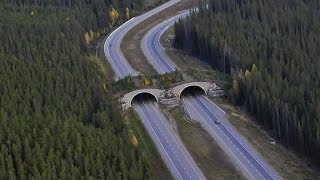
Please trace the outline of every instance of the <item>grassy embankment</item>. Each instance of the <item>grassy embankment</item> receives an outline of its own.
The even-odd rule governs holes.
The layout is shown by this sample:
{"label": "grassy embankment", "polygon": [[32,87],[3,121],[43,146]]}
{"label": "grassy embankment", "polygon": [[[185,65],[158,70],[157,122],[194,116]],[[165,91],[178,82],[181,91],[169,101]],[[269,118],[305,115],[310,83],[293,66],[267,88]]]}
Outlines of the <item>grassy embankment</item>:
{"label": "grassy embankment", "polygon": [[[289,150],[281,144],[272,145],[271,143],[272,139],[270,135],[262,129],[242,110],[236,107],[232,104],[221,98],[216,98],[212,100],[217,103],[221,108],[225,110],[231,123],[248,141],[275,169],[280,175],[286,179],[318,179],[320,176],[318,169],[312,166],[305,160]],[[174,33],[173,28],[169,28],[162,36],[161,41],[162,45],[166,48],[168,54],[175,63],[187,74],[194,80],[201,79],[208,79],[216,81],[227,79],[229,77],[224,77],[199,60],[191,57],[179,50],[173,48],[171,43],[165,42],[165,39],[172,37]]]}

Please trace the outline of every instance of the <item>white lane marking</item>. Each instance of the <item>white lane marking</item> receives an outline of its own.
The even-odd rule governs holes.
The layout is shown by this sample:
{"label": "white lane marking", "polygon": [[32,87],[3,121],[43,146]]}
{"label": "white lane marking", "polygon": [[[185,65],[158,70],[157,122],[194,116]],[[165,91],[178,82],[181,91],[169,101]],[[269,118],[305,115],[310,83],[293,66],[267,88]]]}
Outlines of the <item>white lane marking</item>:
{"label": "white lane marking", "polygon": [[[240,164],[247,172],[249,176],[250,176],[254,179],[256,179],[253,175],[249,170],[243,163],[234,153],[230,148],[221,138],[215,131],[208,123],[203,116],[203,114],[198,111],[200,110],[197,110],[198,113],[202,118],[207,126],[208,127],[214,131],[211,132],[213,132],[220,141],[220,142],[224,144],[227,149],[229,150],[230,154],[238,160],[238,164]],[[194,108],[198,107],[195,105],[200,105],[192,98],[186,98],[188,102],[189,100],[190,102],[190,103]],[[205,112],[205,115],[211,119],[209,115]],[[191,102],[192,101],[196,104],[192,104]]]}
{"label": "white lane marking", "polygon": [[[152,65],[157,66],[155,67],[154,67],[160,74],[164,72],[169,72],[173,71],[178,68],[177,67],[171,60],[167,55],[166,53],[160,52],[156,49],[153,51],[151,50],[149,48],[148,44],[152,43],[156,46],[157,45],[159,45],[164,51],[165,49],[160,42],[160,38],[165,30],[171,26],[180,18],[184,18],[189,12],[188,10],[168,19],[149,30],[145,36],[144,36],[140,45],[146,57]],[[151,52],[157,53],[154,51],[158,51],[156,52],[162,57],[160,58],[166,59],[168,59],[163,62],[159,59],[160,57],[156,59],[155,57],[151,55]],[[158,44],[154,44],[157,43],[151,41],[152,37],[156,37],[157,38],[157,42]],[[166,64],[171,68],[169,69],[164,65]],[[168,57],[166,57],[162,56],[164,55]]]}
{"label": "white lane marking", "polygon": [[[125,23],[120,26],[110,34],[106,41],[105,40],[104,48],[106,51],[106,45],[110,42],[112,37],[117,36],[121,36],[116,39],[120,42],[116,44],[119,52],[120,48],[120,45],[122,40],[129,30],[130,30],[138,24],[140,23],[151,16],[175,4],[181,1],[182,0],[173,0],[151,10],[144,14],[137,17],[134,17],[129,20]],[[129,69],[129,74],[130,76],[132,72],[134,72],[132,68],[130,67],[128,63],[124,63],[125,66],[128,71]],[[114,69],[114,70],[118,72],[116,79],[120,79],[126,76],[124,75],[126,74],[122,75],[119,71],[115,70],[118,68]],[[118,53],[120,55],[121,59],[127,61],[124,57],[122,52]],[[121,31],[122,34],[115,34],[119,32],[117,31]],[[126,28],[125,28],[129,23],[130,25],[130,26]],[[108,53],[107,54],[105,50],[105,55],[110,53]],[[111,60],[108,58],[107,58],[107,59]],[[112,59],[111,62],[113,61]],[[115,62],[111,63],[112,64]]]}
{"label": "white lane marking", "polygon": [[[255,156],[255,154],[257,154],[254,150],[252,154],[251,151],[248,150],[238,139],[233,136],[233,135],[225,125],[225,128],[234,138],[246,151],[247,152],[249,152],[247,153],[251,155],[251,156],[262,168],[273,180],[275,178],[268,172],[267,168],[260,163],[261,162],[257,160]],[[203,103],[204,105],[211,113],[216,119],[218,119],[211,110],[211,108],[210,108],[204,103]],[[212,102],[208,99],[205,99],[210,102]],[[198,99],[201,101],[201,100],[199,97]],[[239,135],[237,136],[242,136],[238,133]],[[230,126],[232,126],[231,124]]]}
{"label": "white lane marking", "polygon": [[120,30],[127,24],[136,18],[134,18],[134,17],[132,18],[120,26],[109,35],[104,44],[104,48],[105,56],[110,56],[108,57],[110,58],[106,57],[109,62],[109,63],[114,64],[114,66],[113,70],[118,72],[118,75],[116,76],[122,76],[121,72],[120,71],[117,67],[115,63],[116,59],[112,59],[110,54],[109,47],[110,46],[106,46],[111,44],[111,42],[112,38],[114,37],[116,33]]}
{"label": "white lane marking", "polygon": [[[148,120],[148,119],[145,114],[141,107],[138,105],[137,104],[138,110],[139,108],[142,113],[142,117],[143,115],[147,121],[147,123],[153,132],[162,148],[167,156],[167,157],[175,169],[181,179],[183,179],[182,176],[173,162],[168,153],[164,147],[162,143],[156,133]],[[147,109],[144,104],[144,103],[141,104]]]}
{"label": "white lane marking", "polygon": [[223,110],[213,102],[211,101],[206,97],[205,97],[208,101],[209,102],[212,104],[221,111],[225,114],[226,114],[224,110]]}
{"label": "white lane marking", "polygon": [[151,31],[149,31],[143,38],[141,43],[140,46],[141,48],[142,46],[143,53],[151,65],[156,69],[158,73],[162,73],[163,69],[162,70],[161,66],[158,61],[157,62],[151,54],[151,52],[149,52],[147,48],[148,46],[148,42],[149,42],[148,40],[151,36]]}
{"label": "white lane marking", "polygon": [[[177,143],[178,148],[180,146],[181,149],[179,149],[186,158],[187,162],[188,162],[195,173],[196,173],[197,177],[205,177],[202,175],[200,176],[196,170],[193,168],[197,167],[198,169],[198,167],[194,161],[193,160],[191,156],[186,149],[183,144],[180,140],[180,138],[176,137],[175,134],[173,134],[169,133],[169,137],[170,136],[174,139],[176,139],[179,143],[179,144]],[[156,108],[153,106],[150,107],[152,108],[154,112],[155,111],[158,116],[159,117],[163,117],[161,118],[160,118],[160,122],[162,122],[164,126],[168,131],[168,132],[170,131],[167,126],[167,125],[163,123],[162,118],[163,118],[165,117],[161,116],[160,115]],[[201,172],[200,168],[199,171]],[[191,163],[190,161],[191,159]],[[185,150],[182,150],[183,149]]]}

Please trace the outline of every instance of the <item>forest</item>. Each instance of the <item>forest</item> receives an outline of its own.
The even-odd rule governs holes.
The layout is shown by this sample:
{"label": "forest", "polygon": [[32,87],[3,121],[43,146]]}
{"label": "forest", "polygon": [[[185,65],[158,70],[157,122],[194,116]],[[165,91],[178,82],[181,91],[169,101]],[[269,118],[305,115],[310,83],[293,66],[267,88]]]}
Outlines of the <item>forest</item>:
{"label": "forest", "polygon": [[213,68],[231,76],[228,96],[232,102],[244,108],[262,127],[270,132],[278,141],[315,162],[315,164],[320,165],[320,50],[320,23],[319,18],[320,0],[254,0],[209,0],[199,3],[199,11],[193,13],[187,18],[174,24],[175,32],[174,46],[181,49],[205,62]]}
{"label": "forest", "polygon": [[57,0],[5,0],[0,2],[0,137],[0,179],[150,179],[149,164],[137,145],[132,142],[129,131],[124,124],[118,101],[113,97],[114,91],[110,83],[94,65],[89,59],[92,44],[94,40],[109,32],[134,14],[142,10],[144,0]]}

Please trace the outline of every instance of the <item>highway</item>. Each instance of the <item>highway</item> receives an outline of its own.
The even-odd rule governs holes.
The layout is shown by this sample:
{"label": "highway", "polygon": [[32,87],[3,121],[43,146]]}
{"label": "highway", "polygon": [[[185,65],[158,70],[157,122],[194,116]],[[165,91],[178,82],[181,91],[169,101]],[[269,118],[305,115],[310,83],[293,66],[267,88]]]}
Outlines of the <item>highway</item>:
{"label": "highway", "polygon": [[[139,116],[148,133],[154,142],[162,158],[175,179],[190,179],[201,180],[206,179],[202,172],[195,163],[175,132],[171,128],[167,120],[155,103],[147,99],[138,99],[133,102],[133,108]],[[151,16],[179,2],[181,0],[171,0],[163,5],[152,10],[140,16],[131,19],[112,32],[107,39],[104,45],[104,51],[107,59],[115,73],[115,79],[117,80],[122,79],[127,76],[134,76],[139,75],[139,72],[135,71],[128,63],[120,49],[120,45],[124,37],[130,29]]]}
{"label": "highway", "polygon": [[[191,118],[200,122],[205,130],[207,130],[220,146],[230,157],[248,179],[282,179],[273,168],[264,161],[264,160],[231,125],[226,118],[224,112],[216,105],[203,95],[194,94],[190,94],[186,96],[182,96],[183,105],[187,113]],[[159,73],[170,72],[174,71],[176,68],[174,64],[166,54],[160,43],[159,39],[162,33],[178,19],[186,16],[188,12],[183,12],[183,13],[167,20],[151,29],[145,36],[141,45],[144,53],[150,63]]]}
{"label": "highway", "polygon": [[154,27],[150,30],[147,33],[143,38],[141,44],[142,49],[149,63],[156,69],[158,73],[162,74],[174,71],[177,69],[176,65],[172,62],[165,52],[164,53],[165,49],[160,45],[159,40],[162,34],[167,28],[175,23],[179,18],[183,18],[187,16],[189,13],[188,9],[187,11],[183,11],[183,12],[166,20]]}
{"label": "highway", "polygon": [[175,179],[190,179],[194,180],[199,179],[206,179],[204,175],[194,162],[184,146],[173,130],[168,123],[168,122],[157,106],[156,103],[151,100],[145,99],[138,99],[133,102],[133,107],[139,116],[143,123],[147,131],[158,149],[160,153],[162,158],[172,174]]}
{"label": "highway", "polygon": [[236,162],[238,166],[244,174],[248,179],[264,179],[268,180],[277,179],[281,179],[277,172],[273,170],[271,166],[266,163],[263,159],[246,141],[232,126],[227,120],[223,111],[211,101],[203,95],[193,93],[182,96],[183,104],[185,109],[190,117],[191,118],[199,121],[220,146],[233,160],[233,162]]}
{"label": "highway", "polygon": [[123,79],[124,77],[129,76],[135,76],[139,75],[139,72],[135,70],[131,67],[121,51],[120,48],[121,43],[125,35],[134,27],[146,19],[159,12],[181,1],[182,0],[172,0],[142,15],[132,18],[128,21],[119,27],[110,34],[105,42],[104,47],[104,51],[106,58],[110,64],[115,73],[115,80]]}

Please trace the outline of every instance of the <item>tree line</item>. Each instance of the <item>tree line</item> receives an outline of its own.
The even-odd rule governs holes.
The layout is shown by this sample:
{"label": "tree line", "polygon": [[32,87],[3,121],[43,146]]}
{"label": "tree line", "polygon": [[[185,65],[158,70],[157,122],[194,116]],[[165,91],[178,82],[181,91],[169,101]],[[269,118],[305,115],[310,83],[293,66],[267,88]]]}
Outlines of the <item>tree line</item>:
{"label": "tree line", "polygon": [[[152,177],[149,170],[149,163],[137,145],[131,142],[131,133],[124,124],[118,101],[114,99],[112,86],[89,59],[89,45],[84,35],[91,30],[96,34],[109,31],[127,18],[125,9],[129,9],[133,13],[135,4],[142,4],[143,0],[108,1],[102,0],[79,0],[75,1],[67,0],[5,0],[0,3],[0,135],[0,179],[122,179],[148,179]],[[112,24],[111,10],[119,12],[116,23]]]}
{"label": "tree line", "polygon": [[199,12],[192,13],[188,18],[181,20],[175,24],[175,46],[186,51],[191,55],[199,58],[214,68],[231,76],[229,96],[233,102],[244,107],[256,120],[261,125],[289,147],[306,156],[311,157],[318,165],[320,161],[320,50],[320,29],[319,12],[320,4],[318,0],[284,0],[280,1],[276,0],[211,0],[199,3]]}

